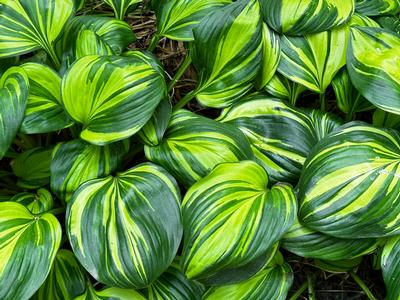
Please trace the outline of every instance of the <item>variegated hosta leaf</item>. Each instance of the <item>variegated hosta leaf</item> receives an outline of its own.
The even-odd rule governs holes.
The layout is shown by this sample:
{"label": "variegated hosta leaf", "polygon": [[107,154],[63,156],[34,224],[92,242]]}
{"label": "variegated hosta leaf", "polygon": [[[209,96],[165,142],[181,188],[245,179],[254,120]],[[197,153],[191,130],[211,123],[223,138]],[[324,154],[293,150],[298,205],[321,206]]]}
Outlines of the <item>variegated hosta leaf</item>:
{"label": "variegated hosta leaf", "polygon": [[282,247],[287,250],[301,257],[322,259],[327,260],[335,260],[350,259],[372,253],[378,246],[376,239],[342,239],[333,237],[308,228],[302,225],[297,221],[286,234],[282,237]]}
{"label": "variegated hosta leaf", "polygon": [[335,77],[332,81],[332,85],[335,93],[337,105],[341,111],[349,115],[357,112],[361,112],[373,109],[375,107],[370,102],[363,97],[360,93],[353,85],[347,70],[343,68]]}
{"label": "variegated hosta leaf", "polygon": [[239,283],[223,286],[210,288],[203,299],[208,300],[235,299],[236,300],[257,300],[262,299],[285,300],[293,282],[293,272],[289,264],[283,261],[283,257],[278,253],[280,262],[274,262],[269,265],[247,280]]}
{"label": "variegated hosta leaf", "polygon": [[28,96],[29,82],[26,72],[20,67],[11,67],[0,77],[0,160],[11,145],[12,141],[17,133],[23,120]]}
{"label": "variegated hosta leaf", "polygon": [[79,261],[91,275],[99,281],[108,285],[126,288],[144,288],[152,282],[164,272],[172,262],[178,249],[182,234],[182,226],[179,206],[180,196],[179,189],[174,179],[162,168],[150,163],[144,163],[117,175],[89,181],[84,184],[76,191],[68,204],[67,211],[67,231],[72,248]]}
{"label": "variegated hosta leaf", "polygon": [[62,81],[62,94],[64,107],[72,118],[83,125],[83,129],[80,135],[82,139],[94,144],[103,145],[130,137],[142,128],[151,117],[159,103],[166,96],[166,84],[163,76],[147,59],[153,59],[140,52],[136,52],[128,57],[112,56],[85,56],[76,61],[68,71]]}
{"label": "variegated hosta leaf", "polygon": [[80,31],[77,37],[75,49],[74,58],[77,59],[89,55],[113,55],[114,53],[109,45],[105,41],[105,40],[92,30],[85,30]]}
{"label": "variegated hosta leaf", "polygon": [[393,113],[400,114],[400,66],[399,62],[400,44],[400,35],[384,29],[376,28],[354,27],[351,30],[351,36],[347,62],[347,66],[351,80],[356,88],[360,91],[363,96],[376,106],[382,109]]}
{"label": "variegated hosta leaf", "polygon": [[177,259],[160,277],[147,288],[146,293],[147,299],[151,300],[180,299],[201,300],[203,295],[205,291],[205,287],[201,284],[195,281],[188,280],[183,273],[179,265],[179,259]]}
{"label": "variegated hosta leaf", "polygon": [[398,34],[400,34],[400,17],[394,16],[384,16],[377,19],[377,21],[381,27],[394,32]]}
{"label": "variegated hosta leaf", "polygon": [[168,127],[172,112],[172,107],[168,100],[161,101],[152,117],[142,128],[138,133],[138,136],[143,143],[150,146],[154,146],[158,145],[161,141]]}
{"label": "variegated hosta leaf", "polygon": [[362,15],[373,16],[385,15],[389,14],[394,15],[400,12],[400,1],[398,0],[356,0],[356,11]]}
{"label": "variegated hosta leaf", "polygon": [[157,20],[157,36],[165,36],[173,40],[184,40],[189,41],[193,40],[193,33],[192,31],[201,20],[203,18],[212,12],[231,2],[231,0],[198,0],[194,1],[190,0],[152,0],[151,5],[155,12]]}
{"label": "variegated hosta leaf", "polygon": [[313,149],[309,155],[300,178],[298,199],[300,203],[299,218],[306,226],[313,229],[333,236],[345,238],[357,238],[380,237],[396,234],[400,232],[400,208],[397,204],[400,197],[399,167],[400,157],[400,137],[396,131],[376,128],[362,123],[353,122],[320,141]]}
{"label": "variegated hosta leaf", "polygon": [[252,87],[260,66],[263,54],[262,31],[259,3],[255,0],[237,1],[208,14],[193,31],[194,39],[189,52],[199,77],[195,92],[197,100],[204,106],[213,107],[226,107],[233,103],[236,99],[249,91]]}
{"label": "variegated hosta leaf", "polygon": [[146,145],[144,149],[147,159],[161,165],[165,168],[179,181],[188,187],[209,173],[217,164],[225,162],[235,162],[253,158],[253,154],[251,150],[249,142],[239,129],[231,125],[223,124],[185,110],[180,110],[173,113],[169,126],[161,143],[155,146]]}
{"label": "variegated hosta leaf", "polygon": [[127,12],[129,12],[133,10],[138,6],[141,1],[142,0],[105,0],[106,3],[114,9],[115,17],[118,19],[123,20]]}
{"label": "variegated hosta leaf", "polygon": [[337,128],[340,124],[337,120],[324,113],[317,111],[301,111],[290,107],[281,100],[272,98],[261,94],[255,94],[247,97],[229,108],[224,109],[218,119],[221,122],[230,124],[239,128],[246,135],[249,140],[257,162],[266,170],[272,183],[280,182],[291,182],[296,183],[300,175],[304,163],[312,147],[321,139],[326,135]]}
{"label": "variegated hosta leaf", "polygon": [[113,287],[106,288],[97,292],[89,283],[85,293],[75,298],[74,300],[111,300],[109,299],[116,300],[146,300],[140,293],[132,289],[128,289]]}
{"label": "variegated hosta leaf", "polygon": [[53,198],[50,192],[45,189],[41,188],[35,194],[26,192],[17,194],[10,199],[10,201],[14,201],[23,205],[29,209],[32,214],[40,214],[48,211],[53,208]]}
{"label": "variegated hosta leaf", "polygon": [[400,288],[399,290],[400,282],[400,237],[396,236],[388,240],[383,249],[381,260],[381,265],[383,277],[386,286],[387,292],[387,300],[396,300],[400,299]]}
{"label": "variegated hosta leaf", "polygon": [[265,88],[265,91],[275,97],[286,100],[294,107],[299,97],[303,92],[308,89],[302,85],[292,81],[278,73],[275,74],[268,83]]}
{"label": "variegated hosta leaf", "polygon": [[348,24],[351,26],[373,27],[375,27],[380,28],[381,26],[375,20],[368,17],[364,15],[362,15],[355,13],[352,17]]}
{"label": "variegated hosta leaf", "polygon": [[49,67],[45,65],[37,63],[26,63],[21,66],[27,74],[29,79],[29,93],[25,115],[20,131],[24,133],[32,134],[52,132],[71,126],[73,123],[72,121],[62,107],[61,96],[61,78],[56,72]]}
{"label": "variegated hosta leaf", "polygon": [[29,299],[44,281],[48,274],[55,256],[60,245],[62,232],[60,224],[55,216],[48,213],[40,215],[33,215],[21,204],[13,202],[0,202],[0,254],[0,299],[4,300]]}
{"label": "variegated hosta leaf", "polygon": [[400,115],[387,112],[378,108],[374,113],[373,116],[373,125],[376,127],[392,128],[393,129],[400,130]]}
{"label": "variegated hosta leaf", "polygon": [[55,52],[54,48],[55,42],[61,33],[66,23],[74,12],[74,4],[72,0],[50,0],[46,1],[38,0],[1,0],[0,3],[0,57],[9,57],[24,54],[42,48],[49,54],[56,67],[59,67],[60,61]]}
{"label": "variegated hosta leaf", "polygon": [[276,72],[279,63],[281,50],[280,45],[280,41],[279,36],[264,23],[263,24],[262,37],[263,49],[263,53],[261,67],[258,74],[257,79],[256,88],[260,89],[264,88],[273,77]]}
{"label": "variegated hosta leaf", "polygon": [[115,171],[120,164],[124,156],[129,151],[129,145],[124,142],[119,142],[110,144],[103,147],[89,144],[81,140],[74,140],[67,142],[58,144],[54,149],[50,168],[51,176],[51,189],[59,198],[68,202],[71,196],[81,184],[89,180],[106,176]]}
{"label": "variegated hosta leaf", "polygon": [[260,0],[263,16],[268,25],[276,31],[290,36],[292,35],[299,36],[312,33],[316,33],[325,31],[347,22],[354,12],[355,6],[355,0],[268,0]]}
{"label": "variegated hosta leaf", "polygon": [[[252,161],[243,161],[236,163],[224,163],[217,166],[205,177],[193,185],[186,194],[182,206],[184,233],[183,266],[186,276],[190,279],[197,279],[212,285],[223,284],[247,279],[264,265],[266,252],[275,244],[294,222],[297,210],[296,200],[292,188],[284,184],[275,185],[272,189],[268,189],[268,176],[262,167]],[[219,274],[226,273],[230,276],[226,283]]]}
{"label": "variegated hosta leaf", "polygon": [[85,293],[87,278],[84,269],[79,264],[74,254],[70,250],[60,249],[57,254],[49,274],[44,283],[31,300],[73,300],[78,296]]}
{"label": "variegated hosta leaf", "polygon": [[328,31],[315,34],[311,34],[300,37],[295,37],[281,36],[281,45],[282,51],[280,63],[278,67],[278,71],[289,79],[303,85],[314,92],[320,93],[324,93],[326,89],[330,84],[335,75],[346,63],[346,52],[349,34],[347,26],[341,26]]}
{"label": "variegated hosta leaf", "polygon": [[354,270],[361,264],[363,257],[355,257],[357,258],[334,261],[324,260],[317,260],[319,259],[314,260],[314,265],[322,270],[326,272],[335,273],[346,273]]}
{"label": "variegated hosta leaf", "polygon": [[83,8],[85,4],[85,0],[74,0],[76,10],[79,10]]}
{"label": "variegated hosta leaf", "polygon": [[18,186],[29,189],[35,189],[47,185],[50,181],[50,169],[51,157],[52,149],[46,149],[39,147],[28,150],[18,155],[12,163],[12,168],[15,175],[19,178],[18,182]]}

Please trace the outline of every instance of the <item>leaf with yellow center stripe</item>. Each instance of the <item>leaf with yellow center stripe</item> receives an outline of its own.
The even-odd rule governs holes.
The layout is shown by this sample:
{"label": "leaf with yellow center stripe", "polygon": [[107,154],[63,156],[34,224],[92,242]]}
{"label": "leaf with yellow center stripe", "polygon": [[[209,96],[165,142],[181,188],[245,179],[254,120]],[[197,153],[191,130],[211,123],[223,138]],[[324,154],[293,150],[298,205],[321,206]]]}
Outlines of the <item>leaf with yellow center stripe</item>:
{"label": "leaf with yellow center stripe", "polygon": [[140,4],[141,0],[105,0],[106,3],[114,10],[115,16],[118,19],[123,20],[126,14],[127,13],[132,11]]}
{"label": "leaf with yellow center stripe", "polygon": [[350,18],[354,12],[355,6],[355,0],[272,0],[260,0],[264,19],[268,25],[278,32],[286,35],[297,36],[325,31],[346,23]]}
{"label": "leaf with yellow center stripe", "polygon": [[145,298],[138,292],[132,289],[127,289],[112,287],[105,288],[99,291],[95,290],[92,285],[88,284],[86,292],[78,297],[74,298],[74,300],[145,300]]}
{"label": "leaf with yellow center stripe", "polygon": [[79,264],[74,254],[68,250],[62,249],[58,251],[50,272],[46,280],[31,300],[73,300],[78,296],[85,293],[87,278],[84,269]]}
{"label": "leaf with yellow center stripe", "polygon": [[262,31],[259,3],[255,0],[248,1],[237,1],[212,12],[205,17],[193,31],[194,37],[194,42],[190,44],[190,54],[194,66],[198,73],[198,82],[194,93],[201,104],[208,107],[225,107],[230,105],[239,97],[245,94],[252,88],[260,66],[263,54]]}
{"label": "leaf with yellow center stripe", "polygon": [[41,188],[35,194],[26,192],[17,194],[10,199],[10,201],[14,201],[23,205],[29,209],[32,214],[38,214],[46,212],[53,208],[53,198],[49,191],[45,189]]}
{"label": "leaf with yellow center stripe", "polygon": [[29,88],[29,93],[25,115],[21,128],[21,132],[29,134],[45,133],[59,130],[71,126],[73,122],[63,108],[61,100],[61,77],[53,70],[49,67],[45,65],[37,63],[26,63],[21,66],[28,75],[30,87]]}
{"label": "leaf with yellow center stripe", "polygon": [[360,14],[369,16],[390,15],[395,15],[399,13],[400,13],[400,1],[398,0],[356,0],[356,12],[360,13]]}
{"label": "leaf with yellow center stripe", "polygon": [[278,71],[289,79],[300,84],[317,93],[324,93],[326,89],[330,84],[335,75],[346,63],[346,51],[349,37],[347,24],[331,30],[319,33],[306,35],[302,37],[297,37],[281,36],[281,46],[282,52]]}
{"label": "leaf with yellow center stripe", "polygon": [[298,199],[300,204],[299,219],[309,228],[334,236],[344,238],[360,238],[383,237],[400,233],[400,207],[396,204],[400,198],[400,164],[400,138],[397,132],[393,130],[375,128],[360,122],[353,122],[336,131],[318,143],[312,150],[305,164],[300,178]]}
{"label": "leaf with yellow center stripe", "polygon": [[314,258],[328,260],[336,260],[351,259],[372,253],[378,246],[378,243],[376,239],[342,239],[333,237],[308,228],[302,225],[297,221],[288,232],[282,237],[282,247],[286,250],[291,252],[299,256],[309,258]]}
{"label": "leaf with yellow center stripe", "polygon": [[203,299],[208,300],[232,299],[239,300],[255,300],[262,299],[285,300],[292,285],[293,281],[293,272],[289,264],[283,261],[283,256],[279,253],[277,253],[276,258],[268,266],[264,268],[251,278],[239,283],[218,287],[211,287],[205,295]]}
{"label": "leaf with yellow center stripe", "polygon": [[287,100],[290,104],[290,105],[294,107],[299,97],[303,92],[307,90],[307,88],[297,83],[292,81],[278,73],[275,74],[268,83],[265,87],[265,91],[271,95],[280,99]]}
{"label": "leaf with yellow center stripe", "polygon": [[51,177],[51,190],[61,199],[67,202],[79,186],[88,180],[100,178],[108,175],[116,170],[119,166],[124,156],[129,151],[129,145],[125,142],[117,142],[103,147],[89,144],[81,140],[75,140],[58,144],[53,151],[50,169]]}
{"label": "leaf with yellow center stripe", "polygon": [[316,111],[309,111],[301,110],[289,107],[284,101],[261,94],[254,94],[242,99],[234,105],[223,110],[220,117],[217,120],[221,122],[230,124],[237,127],[246,135],[249,140],[257,162],[267,171],[271,183],[282,182],[289,182],[296,183],[299,177],[304,163],[312,147],[322,138],[341,125],[339,121],[327,114]]}
{"label": "leaf with yellow center stripe", "polygon": [[347,66],[351,80],[356,88],[360,91],[363,96],[376,106],[386,111],[393,113],[400,114],[400,66],[399,62],[400,44],[400,35],[384,29],[378,28],[353,27],[351,30],[351,36],[347,60]]}
{"label": "leaf with yellow center stripe", "polygon": [[72,248],[78,259],[88,272],[100,282],[113,286],[124,288],[144,288],[152,282],[164,272],[172,262],[178,249],[182,234],[181,216],[179,207],[180,196],[179,189],[174,179],[162,168],[150,163],[144,163],[117,175],[89,181],[82,185],[74,194],[67,206],[67,231]]}
{"label": "leaf with yellow center stripe", "polygon": [[381,257],[381,265],[383,277],[386,286],[387,292],[387,299],[396,300],[400,299],[400,292],[399,288],[400,284],[400,236],[395,236],[388,240],[383,249]]}
{"label": "leaf with yellow center stripe", "polygon": [[155,146],[145,145],[145,152],[147,159],[161,165],[165,168],[179,181],[183,184],[188,187],[209,173],[217,164],[225,162],[235,162],[253,158],[253,154],[248,141],[241,131],[232,125],[224,124],[218,122],[185,110],[180,110],[173,113],[169,126],[161,143]]}
{"label": "leaf with yellow center stripe", "polygon": [[157,35],[166,37],[173,40],[182,40],[189,41],[193,40],[193,30],[201,20],[203,18],[215,10],[219,9],[225,5],[231,2],[231,0],[198,0],[194,1],[190,0],[152,0],[151,5],[155,12],[157,20]]}
{"label": "leaf with yellow center stripe", "polygon": [[23,120],[28,96],[29,82],[26,72],[20,67],[11,67],[0,77],[0,159],[2,158],[10,146],[12,141],[17,133]]}
{"label": "leaf with yellow center stripe", "polygon": [[[182,206],[184,232],[183,269],[188,279],[194,279],[214,285],[223,284],[240,281],[249,278],[263,266],[268,252],[273,246],[292,225],[296,217],[297,205],[295,197],[291,187],[284,184],[276,185],[268,189],[268,176],[262,167],[252,161],[243,161],[236,163],[224,163],[215,167],[211,173],[193,185],[186,194]],[[228,274],[227,280],[221,277],[223,273]]]}
{"label": "leaf with yellow center stripe", "polygon": [[[82,139],[97,145],[103,145],[127,138],[139,131],[151,117],[159,103],[166,96],[166,85],[163,75],[152,64],[157,64],[152,57],[140,52],[133,52],[129,57],[113,56],[85,56],[76,61],[67,72],[62,81],[62,97],[64,106],[69,115],[77,122],[83,124],[83,129],[80,135]],[[76,105],[78,98],[80,105]]]}
{"label": "leaf with yellow center stripe", "polygon": [[61,242],[61,226],[57,219],[51,214],[47,213],[40,215],[33,215],[21,204],[13,202],[0,202],[0,298],[4,300],[29,299],[45,280],[50,270],[53,261]]}

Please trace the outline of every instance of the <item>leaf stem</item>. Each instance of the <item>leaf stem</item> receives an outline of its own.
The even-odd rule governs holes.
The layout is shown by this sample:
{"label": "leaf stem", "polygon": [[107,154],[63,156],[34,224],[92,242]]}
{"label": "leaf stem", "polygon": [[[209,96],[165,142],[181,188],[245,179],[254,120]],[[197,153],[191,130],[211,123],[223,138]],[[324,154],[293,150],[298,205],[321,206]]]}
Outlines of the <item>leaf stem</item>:
{"label": "leaf stem", "polygon": [[191,91],[178,101],[178,103],[173,107],[173,111],[175,111],[183,107],[195,97],[197,91],[193,90]]}
{"label": "leaf stem", "polygon": [[316,298],[315,299],[315,294],[313,282],[314,281],[311,275],[309,274],[307,274],[308,288],[308,292],[309,298],[307,299],[311,300],[315,300]]}
{"label": "leaf stem", "polygon": [[297,300],[307,288],[308,286],[308,282],[304,282],[295,293],[291,296],[289,300]]}
{"label": "leaf stem", "polygon": [[326,110],[326,100],[325,93],[321,93],[319,96],[320,106],[320,110],[323,112],[327,111]]}
{"label": "leaf stem", "polygon": [[64,213],[66,211],[66,207],[57,207],[59,208],[55,208],[49,211],[46,212],[49,213],[50,213],[54,215],[58,215]]}
{"label": "leaf stem", "polygon": [[350,272],[351,277],[354,279],[354,280],[364,292],[369,300],[377,300],[377,299],[372,293],[366,285],[361,279],[360,277],[353,272]]}
{"label": "leaf stem", "polygon": [[191,58],[189,54],[188,52],[184,60],[179,67],[176,73],[168,85],[168,92],[172,90],[172,89],[175,85],[178,80],[179,82],[179,80],[191,64]]}
{"label": "leaf stem", "polygon": [[148,51],[153,52],[155,49],[160,39],[160,36],[157,32],[152,38],[149,45],[147,49]]}

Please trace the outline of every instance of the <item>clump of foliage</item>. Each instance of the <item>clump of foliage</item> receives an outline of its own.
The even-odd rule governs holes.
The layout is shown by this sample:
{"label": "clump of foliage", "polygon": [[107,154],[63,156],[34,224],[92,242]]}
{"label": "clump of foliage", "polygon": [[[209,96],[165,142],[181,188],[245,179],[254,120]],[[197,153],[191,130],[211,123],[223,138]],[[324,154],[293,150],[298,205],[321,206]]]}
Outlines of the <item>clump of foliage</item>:
{"label": "clump of foliage", "polygon": [[[83,0],[0,0],[0,300],[27,299],[166,299],[238,299],[243,300],[286,299],[294,281],[293,270],[287,259],[288,253],[312,260],[314,265],[328,272],[350,273],[369,299],[377,299],[356,274],[364,256],[375,255],[375,267],[381,270],[388,300],[400,299],[400,133],[400,0],[154,0],[143,3],[139,0],[107,0],[101,4],[114,13],[101,14],[84,8],[91,5]],[[136,10],[155,12],[157,30],[147,48],[131,50],[137,36],[127,21]],[[187,55],[170,79],[154,51],[162,38],[183,42]],[[194,89],[175,100],[174,87],[190,65],[197,71]],[[313,281],[311,276],[290,299],[295,299],[308,287],[310,299],[314,297]],[[197,112],[193,107],[209,109]]]}

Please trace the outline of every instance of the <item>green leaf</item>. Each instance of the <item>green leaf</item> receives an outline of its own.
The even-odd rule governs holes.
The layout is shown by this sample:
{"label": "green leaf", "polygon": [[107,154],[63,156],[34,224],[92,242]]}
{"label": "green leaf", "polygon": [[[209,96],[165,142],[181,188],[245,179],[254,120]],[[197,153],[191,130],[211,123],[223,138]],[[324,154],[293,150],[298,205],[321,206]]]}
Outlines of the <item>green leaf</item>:
{"label": "green leaf", "polygon": [[378,17],[377,21],[381,27],[386,28],[384,29],[390,30],[398,34],[400,34],[400,17],[392,16],[384,16],[379,18]]}
{"label": "green leaf", "polygon": [[388,15],[386,14],[394,15],[399,13],[400,11],[400,1],[398,0],[356,0],[356,12],[357,12],[363,15],[371,16]]}
{"label": "green leaf", "polygon": [[108,300],[112,299],[113,300],[146,300],[141,294],[136,291],[132,289],[126,289],[114,287],[110,287],[99,291],[97,291],[89,284],[85,293],[75,298],[74,300]]}
{"label": "green leaf", "polygon": [[70,250],[60,249],[56,256],[47,279],[31,300],[73,300],[78,296],[86,292],[86,284],[87,278],[84,269],[79,264],[74,254]]}
{"label": "green leaf", "polygon": [[29,82],[27,75],[21,67],[11,67],[0,77],[0,159],[2,158],[10,146],[14,138],[18,131],[23,120],[28,96]]}
{"label": "green leaf", "polygon": [[13,202],[1,202],[0,205],[0,277],[0,299],[6,300],[27,299],[31,297],[44,281],[50,270],[53,261],[61,242],[61,226],[57,219],[51,214],[33,215],[23,205]]}
{"label": "green leaf", "polygon": [[[84,140],[96,145],[103,145],[130,137],[142,128],[151,117],[159,103],[166,96],[166,85],[163,75],[148,62],[149,58],[143,53],[137,52],[128,57],[112,56],[85,56],[76,61],[68,71],[62,81],[62,91],[63,103],[68,114],[77,122],[84,125],[80,137]],[[76,105],[76,99],[80,99],[80,105]]]}
{"label": "green leaf", "polygon": [[340,122],[327,114],[316,111],[303,111],[290,107],[281,100],[272,98],[261,94],[254,94],[242,99],[234,105],[229,108],[224,109],[218,119],[220,122],[227,123],[239,128],[246,136],[249,140],[257,162],[265,169],[269,176],[271,183],[284,182],[288,182],[297,183],[304,163],[312,147],[321,139],[339,126]]}
{"label": "green leaf", "polygon": [[115,15],[117,19],[123,20],[127,12],[131,12],[132,11],[140,4],[141,0],[105,0],[105,4],[106,3],[113,8]]}
{"label": "green leaf", "polygon": [[358,238],[383,237],[400,233],[400,221],[398,217],[400,212],[400,207],[396,204],[400,197],[399,167],[400,153],[400,138],[397,132],[392,130],[375,128],[362,123],[354,122],[343,127],[319,142],[313,149],[309,155],[300,178],[298,199],[300,204],[299,219],[303,224],[312,229],[334,236],[344,238]]}
{"label": "green leaf", "polygon": [[398,130],[400,130],[400,115],[387,112],[380,109],[376,109],[373,115],[373,125],[377,127],[381,127],[390,128]]}
{"label": "green leaf", "polygon": [[[226,163],[220,164],[213,169],[211,173],[193,185],[187,192],[182,204],[182,209],[184,232],[183,269],[188,278],[203,281],[213,285],[235,282],[248,278],[261,268],[265,262],[267,252],[282,236],[292,225],[295,220],[297,209],[296,199],[290,186],[283,184],[276,185],[268,190],[268,176],[262,167],[251,161],[243,161],[236,163]],[[225,280],[216,274],[227,273],[229,280]]]}
{"label": "green leaf", "polygon": [[178,300],[180,299],[201,300],[203,295],[205,291],[205,287],[196,281],[188,280],[183,273],[179,265],[179,257],[160,277],[147,288],[146,293],[147,299],[152,300],[176,299]]}
{"label": "green leaf", "polygon": [[150,146],[154,146],[158,145],[161,141],[168,127],[169,122],[172,114],[172,109],[171,105],[168,100],[161,101],[152,117],[151,118],[138,133],[138,136],[143,143]]}
{"label": "green leaf", "polygon": [[209,107],[225,107],[230,105],[239,97],[247,93],[254,85],[253,81],[257,76],[263,53],[262,32],[262,24],[260,20],[260,10],[258,0],[238,1],[223,7],[208,14],[193,31],[194,37],[194,42],[190,44],[190,56],[198,74],[198,81],[195,92],[197,100],[203,105]]}
{"label": "green leaf", "polygon": [[262,37],[263,49],[263,53],[261,67],[257,79],[256,85],[257,89],[263,89],[273,77],[276,72],[279,62],[281,53],[280,42],[279,36],[264,23],[263,24]]}
{"label": "green leaf", "polygon": [[249,143],[246,138],[239,129],[231,125],[223,124],[185,110],[180,110],[173,113],[169,126],[161,143],[153,147],[146,145],[144,149],[147,159],[161,165],[165,168],[179,181],[183,184],[188,187],[201,178],[207,175],[217,164],[225,162],[236,162],[241,160],[252,159],[253,155]]}
{"label": "green leaf", "polygon": [[372,109],[375,107],[370,102],[363,97],[360,93],[353,85],[347,70],[343,68],[335,77],[332,81],[332,85],[335,93],[337,105],[341,111],[351,116],[353,113],[367,111]]}
{"label": "green leaf", "polygon": [[358,267],[361,264],[363,257],[358,257],[351,259],[347,259],[335,261],[323,260],[314,260],[314,265],[322,270],[326,272],[335,273],[346,273],[352,271]]}
{"label": "green leaf", "polygon": [[118,142],[103,147],[89,144],[81,140],[74,140],[58,144],[54,149],[50,168],[51,176],[51,189],[59,198],[68,202],[75,190],[83,183],[89,180],[103,177],[108,175],[115,171],[122,161],[123,157],[129,150],[129,146],[124,142]]}
{"label": "green leaf", "polygon": [[172,262],[178,249],[182,234],[182,226],[179,206],[180,196],[179,189],[174,179],[162,168],[150,163],[144,163],[121,173],[115,177],[111,176],[86,182],[76,191],[68,204],[66,226],[71,246],[79,261],[96,280],[112,286],[127,288],[144,288],[152,282],[164,272]]}
{"label": "green leaf", "polygon": [[264,90],[273,96],[281,99],[286,100],[290,103],[290,105],[294,107],[299,97],[303,92],[307,90],[307,88],[297,83],[290,80],[278,73],[275,74],[268,83]]}
{"label": "green leaf", "polygon": [[396,236],[388,240],[383,249],[381,260],[381,265],[383,277],[387,290],[387,299],[393,300],[400,299],[400,292],[399,288],[400,282],[400,271],[399,273],[400,265],[400,236]]}
{"label": "green leaf", "polygon": [[60,61],[56,54],[54,49],[55,43],[63,30],[64,26],[74,13],[74,4],[72,0],[50,0],[46,1],[32,0],[1,0],[0,13],[1,16],[0,23],[1,32],[0,37],[0,57],[9,57],[23,54],[40,49],[44,49],[50,56],[57,69],[60,65]]}
{"label": "green leaf", "polygon": [[203,299],[206,300],[219,300],[224,299],[247,300],[266,299],[281,300],[285,300],[293,282],[293,272],[289,264],[285,263],[273,264],[265,268],[249,279],[239,283],[223,286],[210,288]]}
{"label": "green leaf", "polygon": [[50,181],[50,169],[51,157],[52,149],[46,149],[38,147],[26,151],[18,155],[16,159],[12,163],[12,168],[15,175],[19,178],[18,185],[24,188],[31,189],[36,189],[43,186],[47,185]]}
{"label": "green leaf", "polygon": [[113,55],[114,53],[109,45],[105,41],[105,40],[93,31],[84,29],[80,31],[77,37],[76,45],[75,50],[75,58],[78,59],[85,56],[90,55]]}
{"label": "green leaf", "polygon": [[281,45],[282,51],[280,63],[277,70],[283,75],[289,79],[300,84],[317,93],[324,93],[326,89],[330,84],[335,75],[346,63],[346,52],[349,34],[347,26],[341,26],[328,31],[315,34],[311,34],[300,37],[295,37],[281,36]]}
{"label": "green leaf", "polygon": [[282,247],[286,250],[291,252],[299,256],[309,258],[314,258],[326,260],[336,260],[351,259],[371,253],[376,249],[378,245],[376,239],[344,239],[336,238],[308,228],[302,225],[297,220],[296,222],[287,233],[283,236],[282,243]]}
{"label": "green leaf", "polygon": [[30,88],[25,115],[20,131],[29,134],[46,133],[60,130],[67,127],[71,126],[73,123],[63,108],[61,100],[61,77],[53,70],[48,66],[36,63],[26,63],[21,66],[28,76]]}
{"label": "green leaf", "polygon": [[214,11],[220,9],[225,5],[232,2],[229,0],[198,0],[194,1],[188,0],[152,0],[151,5],[156,14],[157,24],[157,35],[166,37],[173,40],[193,41],[193,34],[192,30],[196,27],[205,16],[207,16]]}
{"label": "green leaf", "polygon": [[85,1],[87,0],[74,0],[76,10],[80,10],[81,9],[85,6]]}
{"label": "green leaf", "polygon": [[351,80],[356,88],[360,91],[363,96],[376,106],[386,111],[393,113],[400,114],[400,67],[398,60],[400,49],[400,35],[384,29],[376,28],[354,27],[351,30],[351,36],[347,60],[347,66]]}
{"label": "green leaf", "polygon": [[45,189],[41,188],[42,189],[37,190],[36,194],[26,192],[18,194],[12,197],[9,201],[14,201],[23,205],[33,214],[39,214],[47,212],[53,208],[53,198],[50,192]]}
{"label": "green leaf", "polygon": [[355,0],[272,0],[260,0],[263,16],[266,23],[276,31],[283,34],[293,36],[298,36],[325,31],[346,23],[353,14],[355,7]]}

